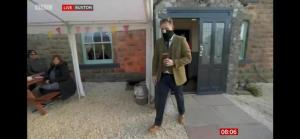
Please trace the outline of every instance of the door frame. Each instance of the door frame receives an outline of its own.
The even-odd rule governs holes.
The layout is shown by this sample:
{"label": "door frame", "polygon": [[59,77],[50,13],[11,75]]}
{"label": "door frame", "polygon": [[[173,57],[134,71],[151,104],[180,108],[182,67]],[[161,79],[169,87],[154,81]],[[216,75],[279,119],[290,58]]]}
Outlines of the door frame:
{"label": "door frame", "polygon": [[[226,22],[228,22],[228,32],[224,32],[224,34],[228,34],[228,39],[224,39],[224,44],[226,44],[229,46],[224,50],[226,55],[225,58],[225,64],[226,66],[224,72],[224,86],[223,90],[225,90],[220,92],[219,93],[225,93],[227,89],[227,80],[229,63],[230,49],[232,31],[231,24],[232,18],[233,8],[180,8],[170,7],[172,8],[167,8],[167,16],[171,17],[172,18],[197,18],[199,23],[198,24],[200,25],[201,21],[201,19],[215,19],[222,18],[226,17]],[[199,94],[211,94],[218,93],[218,92],[203,92],[199,93],[197,89],[196,93]],[[198,45],[200,45],[201,44],[200,39],[202,38],[199,38],[198,41]],[[200,35],[202,35],[201,31],[197,33]],[[199,25],[199,29],[201,29],[201,25],[200,27]]]}

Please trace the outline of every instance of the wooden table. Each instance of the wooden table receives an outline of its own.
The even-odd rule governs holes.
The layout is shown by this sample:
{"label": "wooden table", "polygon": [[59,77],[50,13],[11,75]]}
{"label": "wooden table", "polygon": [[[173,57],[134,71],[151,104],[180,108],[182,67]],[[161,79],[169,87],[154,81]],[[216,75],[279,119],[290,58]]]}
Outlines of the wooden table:
{"label": "wooden table", "polygon": [[[33,75],[33,79],[29,81],[27,81],[27,98],[28,102],[35,106],[35,108],[39,111],[41,115],[45,115],[47,112],[45,108],[43,107],[42,103],[50,100],[55,98],[55,97],[59,96],[60,93],[58,92],[52,92],[47,94],[40,97],[35,96],[31,90],[29,88],[30,85],[35,84],[40,85],[45,83],[43,78],[35,78]],[[42,77],[40,76],[39,76],[37,77]]]}

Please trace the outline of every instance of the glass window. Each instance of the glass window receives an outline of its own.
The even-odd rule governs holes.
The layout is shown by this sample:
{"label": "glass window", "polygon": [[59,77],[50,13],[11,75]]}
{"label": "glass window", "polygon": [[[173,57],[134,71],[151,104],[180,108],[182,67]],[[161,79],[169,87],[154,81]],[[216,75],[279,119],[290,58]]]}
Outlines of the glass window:
{"label": "glass window", "polygon": [[85,33],[84,39],[85,37],[84,42],[87,43],[92,43],[93,41],[93,33]]}
{"label": "glass window", "polygon": [[101,33],[99,32],[95,32],[93,38],[95,43],[96,42],[101,42]]}
{"label": "glass window", "polygon": [[85,47],[87,54],[87,59],[90,60],[94,60],[95,58],[94,48],[93,44],[86,44]]}
{"label": "glass window", "polygon": [[210,62],[210,55],[211,43],[212,27],[212,23],[203,23],[203,29],[202,40],[203,44],[201,45],[203,45],[202,60],[201,59],[202,64],[209,64]]}
{"label": "glass window", "polygon": [[101,60],[103,60],[104,59],[102,55],[103,55],[103,49],[102,45],[104,44],[95,44],[95,51],[96,59]]}
{"label": "glass window", "polygon": [[217,64],[221,64],[222,62],[222,56],[223,48],[224,32],[224,28],[225,24],[223,23],[216,23],[215,39],[214,59],[214,63]]}
{"label": "glass window", "polygon": [[111,33],[107,32],[103,32],[102,35],[103,33],[103,42],[110,42],[111,40]]}
{"label": "glass window", "polygon": [[241,42],[241,46],[240,51],[239,60],[245,60],[246,56],[247,44],[248,38],[249,22],[250,21],[243,21],[241,27],[240,38]]}
{"label": "glass window", "polygon": [[111,54],[112,52],[111,48],[111,44],[103,44],[103,55],[104,55],[103,59],[111,59],[112,58]]}
{"label": "glass window", "polygon": [[92,33],[86,33],[82,34],[83,46],[84,63],[87,64],[96,64],[109,63],[113,63],[112,42],[112,36],[110,32],[96,32]]}

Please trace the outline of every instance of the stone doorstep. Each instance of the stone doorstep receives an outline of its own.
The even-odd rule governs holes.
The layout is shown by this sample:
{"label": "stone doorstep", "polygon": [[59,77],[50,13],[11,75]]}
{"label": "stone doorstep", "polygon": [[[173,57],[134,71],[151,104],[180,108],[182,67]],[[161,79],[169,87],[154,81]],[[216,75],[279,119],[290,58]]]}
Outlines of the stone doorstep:
{"label": "stone doorstep", "polygon": [[248,91],[244,90],[237,90],[236,89],[235,94],[240,95],[250,95],[252,94]]}

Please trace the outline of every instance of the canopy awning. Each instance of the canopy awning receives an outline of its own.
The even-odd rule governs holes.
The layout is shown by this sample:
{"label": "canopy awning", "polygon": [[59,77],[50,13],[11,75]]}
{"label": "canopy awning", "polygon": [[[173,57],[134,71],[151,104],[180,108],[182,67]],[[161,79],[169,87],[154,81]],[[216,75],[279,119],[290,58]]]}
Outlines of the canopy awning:
{"label": "canopy awning", "polygon": [[[39,24],[60,24],[64,21],[70,24],[95,23],[99,22],[99,23],[122,22],[132,22],[147,23],[150,19],[150,0],[92,0],[94,1],[78,0],[28,0],[28,6],[27,10],[28,14],[27,21],[28,25]],[[65,4],[78,5],[93,5],[93,11],[63,11],[61,6]],[[39,6],[49,11],[39,10]],[[50,11],[53,15],[49,14]]]}

